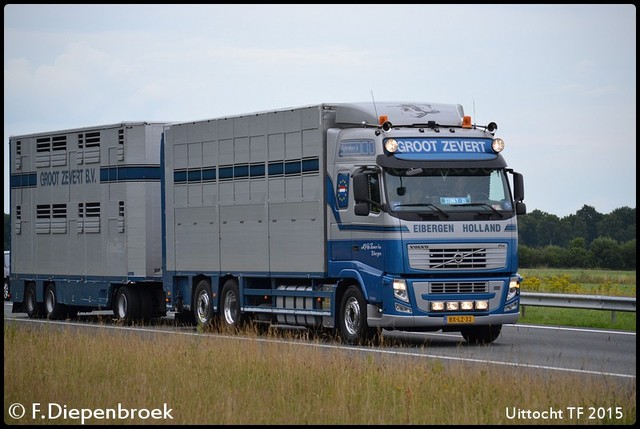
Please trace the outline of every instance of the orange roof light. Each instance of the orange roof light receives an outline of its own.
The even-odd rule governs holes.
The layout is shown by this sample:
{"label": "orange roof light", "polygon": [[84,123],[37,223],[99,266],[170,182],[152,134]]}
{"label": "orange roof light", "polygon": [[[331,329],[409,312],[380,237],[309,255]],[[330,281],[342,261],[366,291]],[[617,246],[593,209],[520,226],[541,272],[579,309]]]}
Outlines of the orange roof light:
{"label": "orange roof light", "polygon": [[463,117],[462,128],[472,128],[471,117],[472,116],[466,115]]}
{"label": "orange roof light", "polygon": [[388,122],[388,116],[386,115],[380,115],[379,118],[379,125],[383,125],[386,122]]}

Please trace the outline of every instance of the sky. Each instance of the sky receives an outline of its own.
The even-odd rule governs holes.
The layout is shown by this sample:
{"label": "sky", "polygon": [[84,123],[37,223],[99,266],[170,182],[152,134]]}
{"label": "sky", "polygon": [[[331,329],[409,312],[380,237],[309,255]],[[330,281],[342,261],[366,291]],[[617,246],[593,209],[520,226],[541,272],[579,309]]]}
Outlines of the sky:
{"label": "sky", "polygon": [[636,208],[636,8],[633,4],[569,5],[533,4],[513,5],[431,5],[409,4],[387,5],[294,4],[186,5],[44,5],[9,4],[4,7],[4,212],[9,213],[9,136],[119,123],[124,121],[183,122],[322,103],[388,101],[461,104],[476,124],[498,123],[496,135],[505,141],[504,155],[509,167],[524,175],[526,210],[539,210],[563,218],[588,205],[605,215],[620,207]]}

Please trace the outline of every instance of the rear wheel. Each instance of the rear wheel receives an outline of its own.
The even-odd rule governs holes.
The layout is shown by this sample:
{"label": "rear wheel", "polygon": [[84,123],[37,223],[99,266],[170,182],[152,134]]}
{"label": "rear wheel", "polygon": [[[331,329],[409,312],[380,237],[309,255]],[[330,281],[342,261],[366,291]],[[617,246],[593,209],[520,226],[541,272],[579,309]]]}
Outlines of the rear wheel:
{"label": "rear wheel", "polygon": [[345,343],[350,345],[371,343],[379,340],[380,334],[379,330],[374,328],[370,328],[367,323],[367,313],[366,302],[359,288],[354,285],[350,285],[345,291],[342,297],[338,319],[338,323],[341,337]]}
{"label": "rear wheel", "polygon": [[240,299],[238,283],[235,279],[228,279],[224,284],[222,289],[220,309],[221,313],[220,318],[222,326],[236,330],[242,326],[244,319],[241,313],[240,304]]}
{"label": "rear wheel", "polygon": [[213,314],[212,297],[211,286],[208,280],[201,280],[196,287],[194,299],[194,306],[193,313],[197,327],[200,328],[209,328],[213,321]]}
{"label": "rear wheel", "polygon": [[55,320],[65,318],[67,314],[66,306],[60,303],[57,295],[55,285],[50,284],[46,287],[45,296],[45,309],[46,317],[51,320]]}
{"label": "rear wheel", "polygon": [[130,322],[135,320],[140,319],[141,313],[140,302],[139,297],[135,290],[134,290],[128,286],[121,286],[116,293],[113,312],[118,319],[126,322]]}
{"label": "rear wheel", "polygon": [[34,284],[30,284],[26,286],[25,297],[25,305],[27,314],[29,318],[38,318],[42,316],[43,312],[43,307],[42,303],[37,303],[36,289]]}
{"label": "rear wheel", "polygon": [[491,326],[478,326],[466,329],[461,331],[462,336],[468,343],[473,344],[487,344],[491,343],[497,339],[501,331],[502,325],[495,325]]}

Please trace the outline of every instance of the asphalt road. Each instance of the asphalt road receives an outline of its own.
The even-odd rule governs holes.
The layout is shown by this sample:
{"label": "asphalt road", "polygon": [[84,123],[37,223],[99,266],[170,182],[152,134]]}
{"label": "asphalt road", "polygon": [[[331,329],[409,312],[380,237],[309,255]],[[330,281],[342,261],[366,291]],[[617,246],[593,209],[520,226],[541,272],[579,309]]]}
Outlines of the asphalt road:
{"label": "asphalt road", "polygon": [[[631,379],[636,378],[636,332],[516,324],[504,326],[500,337],[493,343],[487,346],[476,346],[465,343],[459,333],[426,333],[384,332],[383,337],[391,341],[389,347],[374,349],[378,353],[388,353],[425,358],[441,359],[446,362],[462,362],[522,368],[542,371],[576,373]],[[23,313],[12,314],[11,303],[5,301],[4,312],[5,322],[36,324],[40,326],[79,327],[98,329],[118,329],[154,332],[167,331],[180,332],[186,335],[196,335],[195,327],[178,327],[171,317],[161,319],[148,326],[125,327],[114,324],[97,324],[98,320],[110,320],[111,312],[107,311],[79,315],[78,319],[73,321],[61,321],[31,320]],[[265,337],[266,342],[271,337]]]}

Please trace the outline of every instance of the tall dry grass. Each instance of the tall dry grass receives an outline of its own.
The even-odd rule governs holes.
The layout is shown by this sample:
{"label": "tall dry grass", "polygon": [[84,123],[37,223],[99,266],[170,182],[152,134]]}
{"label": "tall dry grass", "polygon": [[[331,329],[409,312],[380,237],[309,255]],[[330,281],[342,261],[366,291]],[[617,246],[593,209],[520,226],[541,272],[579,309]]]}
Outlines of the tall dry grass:
{"label": "tall dry grass", "polygon": [[[4,336],[5,424],[78,424],[78,419],[42,419],[40,414],[32,415],[33,403],[39,403],[42,410],[52,403],[72,409],[100,409],[122,407],[129,409],[171,409],[171,420],[139,419],[114,420],[90,419],[84,423],[113,424],[148,423],[171,424],[320,424],[324,425],[355,424],[628,424],[636,421],[636,381],[603,377],[554,373],[543,370],[526,370],[473,364],[447,363],[437,360],[385,354],[375,354],[329,346],[301,345],[294,341],[266,341],[270,336],[257,338],[251,333],[226,337],[196,334],[127,332],[97,329],[60,330],[48,325],[27,327],[5,321]],[[516,410],[538,411],[563,410],[570,406],[621,407],[623,418],[588,420],[575,418],[551,419],[507,418]],[[9,406],[15,403],[24,404],[28,415],[14,421],[8,413]]]}

